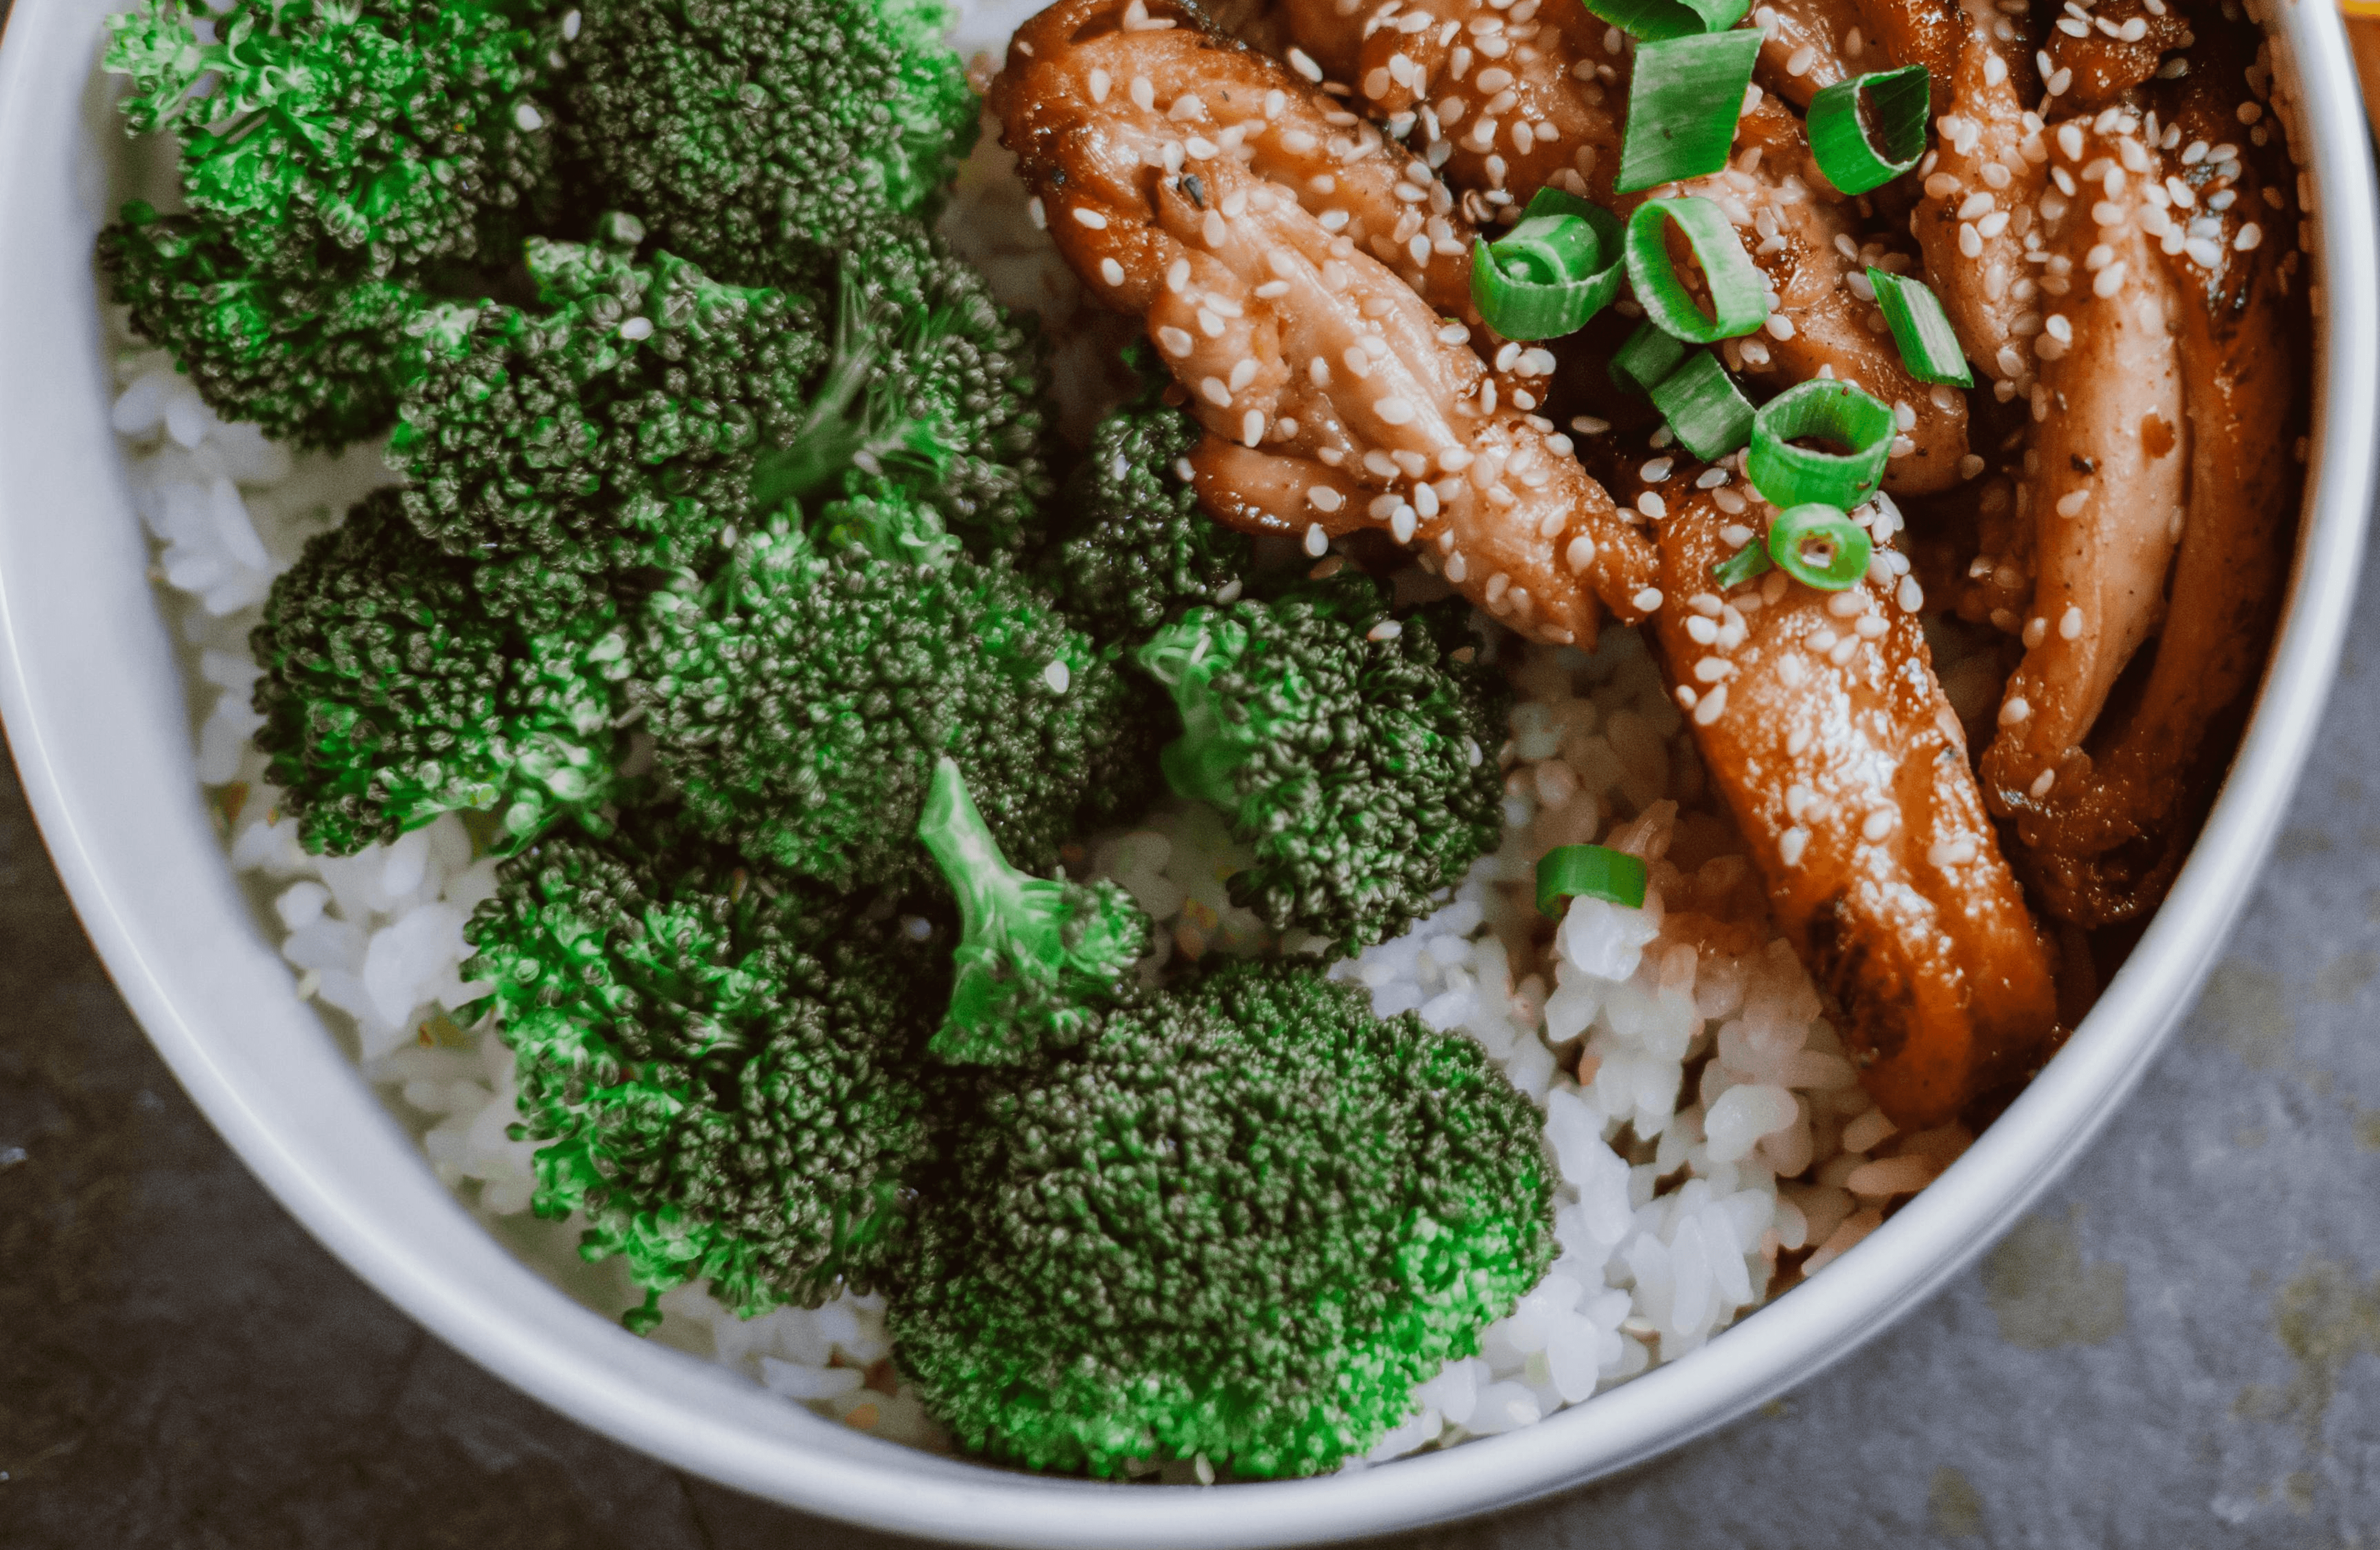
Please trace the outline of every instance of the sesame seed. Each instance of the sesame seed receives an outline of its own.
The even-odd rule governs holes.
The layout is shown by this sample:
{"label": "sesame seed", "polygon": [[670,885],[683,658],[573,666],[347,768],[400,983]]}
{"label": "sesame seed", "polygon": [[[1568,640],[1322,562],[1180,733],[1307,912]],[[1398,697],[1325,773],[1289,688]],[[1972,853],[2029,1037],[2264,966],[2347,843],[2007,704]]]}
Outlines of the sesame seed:
{"label": "sesame seed", "polygon": [[1344,505],[1344,498],[1341,492],[1331,486],[1317,484],[1308,488],[1306,494],[1306,501],[1317,509],[1327,514],[1338,511]]}
{"label": "sesame seed", "polygon": [[1043,679],[1053,691],[1062,694],[1067,691],[1071,683],[1071,671],[1068,665],[1062,660],[1053,660],[1046,666],[1042,676]]}
{"label": "sesame seed", "polygon": [[1564,552],[1564,562],[1573,573],[1583,572],[1592,561],[1596,553],[1596,545],[1589,536],[1581,534],[1572,538]]}
{"label": "sesame seed", "polygon": [[1400,544],[1411,543],[1417,530],[1417,512],[1413,506],[1400,501],[1390,519],[1391,537]]}
{"label": "sesame seed", "polygon": [[1728,686],[1722,682],[1705,693],[1692,714],[1696,725],[1706,726],[1713,725],[1724,712],[1728,696]]}
{"label": "sesame seed", "polygon": [[2031,714],[2030,703],[2019,695],[2005,702],[1998,714],[1998,724],[2003,726],[2013,726],[2025,721]]}
{"label": "sesame seed", "polygon": [[2102,299],[2113,298],[2121,287],[2126,273],[2126,264],[2120,261],[2110,264],[2098,272],[2093,282],[2094,294]]}
{"label": "sesame seed", "polygon": [[534,132],[543,127],[542,116],[532,104],[525,101],[516,104],[514,114],[514,120],[517,128],[524,132]]}
{"label": "sesame seed", "polygon": [[2036,799],[2046,798],[2054,784],[2057,771],[2053,768],[2046,769],[2033,781],[2028,788],[2031,796]]}
{"label": "sesame seed", "polygon": [[1078,206],[1072,209],[1073,218],[1082,226],[1096,230],[1102,230],[1108,228],[1109,223],[1105,214],[1087,207]]}
{"label": "sesame seed", "polygon": [[1232,400],[1232,394],[1222,379],[1212,375],[1204,377],[1199,385],[1201,394],[1211,403],[1218,407],[1228,407]]}
{"label": "sesame seed", "polygon": [[1797,866],[1803,857],[1810,837],[1807,830],[1798,825],[1789,829],[1779,839],[1779,853],[1780,860],[1789,867]]}
{"label": "sesame seed", "polygon": [[1112,287],[1122,287],[1125,280],[1125,273],[1119,262],[1111,257],[1101,260],[1100,274],[1106,284]]}
{"label": "sesame seed", "polygon": [[2056,504],[2056,508],[2059,516],[2069,518],[2076,516],[2083,509],[2089,498],[2087,490],[2074,490],[2060,497]]}
{"label": "sesame seed", "polygon": [[1328,536],[1318,522],[1308,525],[1304,539],[1304,551],[1310,557],[1320,557],[1328,548]]}
{"label": "sesame seed", "polygon": [[1286,59],[1293,70],[1310,82],[1320,83],[1325,76],[1319,66],[1301,49],[1293,46],[1287,51]]}
{"label": "sesame seed", "polygon": [[1631,602],[1640,611],[1648,614],[1658,610],[1663,600],[1663,594],[1658,588],[1646,587],[1634,593]]}
{"label": "sesame seed", "polygon": [[2242,226],[2232,244],[2235,250],[2243,252],[2253,250],[2261,244],[2263,234],[2261,226],[2255,223],[2251,222]]}
{"label": "sesame seed", "polygon": [[1384,619],[1374,625],[1366,633],[1366,639],[1373,641],[1387,641],[1398,639],[1402,633],[1402,622],[1392,619]]}
{"label": "sesame seed", "polygon": [[1892,833],[1897,824],[1896,813],[1889,808],[1879,808],[1870,812],[1863,823],[1861,831],[1863,837],[1871,843],[1880,842]]}
{"label": "sesame seed", "polygon": [[617,331],[620,337],[631,341],[638,341],[650,336],[655,329],[650,317],[636,316],[627,319],[621,323]]}
{"label": "sesame seed", "polygon": [[1403,398],[1390,397],[1378,399],[1373,406],[1374,412],[1385,424],[1401,425],[1411,422],[1415,417],[1414,408]]}

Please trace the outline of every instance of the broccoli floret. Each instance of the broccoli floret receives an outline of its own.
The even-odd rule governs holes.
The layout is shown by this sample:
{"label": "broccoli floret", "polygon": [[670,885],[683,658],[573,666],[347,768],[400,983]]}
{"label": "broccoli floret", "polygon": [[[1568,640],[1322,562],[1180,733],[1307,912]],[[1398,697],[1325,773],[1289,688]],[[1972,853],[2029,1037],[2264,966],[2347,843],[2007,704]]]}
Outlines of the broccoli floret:
{"label": "broccoli floret", "polygon": [[612,789],[628,643],[606,598],[551,631],[531,634],[492,615],[472,585],[469,569],[426,543],[405,519],[393,489],[370,494],[335,531],[311,538],[296,564],[274,581],[250,646],[263,670],[252,703],[266,719],[256,738],[309,850],[344,855],[426,824],[448,810],[499,814],[502,848],[516,846],[566,813],[599,830]]}
{"label": "broccoli floret", "polygon": [[503,265],[551,189],[550,158],[533,93],[547,46],[506,8],[467,0],[412,0],[362,9],[313,0],[236,0],[220,13],[185,0],[155,0],[110,21],[104,67],[133,79],[123,109],[131,130],[176,133],[188,214],[163,218],[138,203],[101,237],[101,254],[140,331],[170,348],[218,411],[310,446],[334,446],[385,427],[407,364],[403,319],[426,293],[470,289],[470,271]]}
{"label": "broccoli floret", "polygon": [[595,0],[582,4],[561,88],[562,129],[575,180],[593,185],[595,202],[622,204],[644,214],[664,245],[734,280],[776,284],[888,221],[923,211],[972,148],[979,109],[959,59],[941,40],[951,17],[938,0]]}
{"label": "broccoli floret", "polygon": [[1394,934],[1434,909],[1432,894],[1456,882],[1500,836],[1501,776],[1489,754],[1509,693],[1497,675],[1476,660],[1467,605],[1452,599],[1393,617],[1380,584],[1351,569],[1269,602],[1243,601],[1220,609],[1196,608],[1150,639],[1135,654],[1140,665],[1172,690],[1184,732],[1161,755],[1165,775],[1176,793],[1215,804],[1256,851],[1257,863],[1229,879],[1231,897],[1279,928],[1313,931],[1344,953]]}
{"label": "broccoli floret", "polygon": [[1121,887],[1104,880],[1087,885],[1035,878],[1009,865],[977,808],[956,763],[947,756],[937,763],[917,831],[959,903],[962,918],[950,1009],[929,1048],[944,1060],[978,1064],[1014,1063],[1041,1049],[1077,1042],[1099,1012],[1124,994],[1123,979],[1152,946],[1150,920]]}
{"label": "broccoli floret", "polygon": [[833,493],[850,469],[890,479],[934,507],[976,553],[1018,552],[1038,533],[1040,506],[1050,494],[1046,352],[1035,321],[994,303],[981,276],[940,238],[915,223],[902,222],[866,233],[843,253],[838,272],[834,354],[802,429],[764,462],[756,482],[761,505]]}
{"label": "broccoli floret", "polygon": [[1450,1360],[1475,1352],[1479,1332],[1542,1276],[1553,1254],[1551,1178],[1536,1113],[1466,1037],[1433,1032],[1410,1013],[1377,1020],[1363,993],[1290,962],[1238,962],[1109,1014],[1081,1047],[989,1078],[978,1111],[964,1119],[923,1206],[891,1315],[897,1360],[962,1445],[1013,1465],[1120,1476],[1133,1461],[1204,1458],[1244,1478],[1310,1474],[1363,1454],[1417,1409],[1413,1391]]}
{"label": "broccoli floret", "polygon": [[868,1287],[900,1241],[911,1172],[926,1156],[929,1138],[915,1064],[944,984],[929,944],[909,942],[891,918],[875,923],[817,890],[682,833],[672,819],[638,813],[608,841],[552,836],[504,864],[499,893],[478,909],[468,933],[479,952],[466,971],[491,982],[499,1031],[517,1057],[518,1104],[527,1137],[537,1140],[535,1211],[551,1219],[583,1211],[589,1224],[581,1250],[590,1260],[622,1254],[649,1300],[626,1321],[644,1329],[659,1318],[651,1299],[683,1281],[705,1279],[723,1303],[748,1316],[783,1302],[816,1305],[843,1284]]}
{"label": "broccoli floret", "polygon": [[1068,483],[1063,504],[1069,518],[1068,533],[1049,562],[1053,588],[1070,611],[1103,638],[1143,638],[1190,605],[1232,602],[1254,568],[1253,548],[1248,537],[1207,518],[1184,471],[1184,459],[1206,434],[1194,418],[1150,397],[1108,416],[1095,429],[1089,452]]}
{"label": "broccoli floret", "polygon": [[640,266],[630,256],[643,234],[636,220],[608,215],[598,244],[528,243],[528,262],[549,310],[447,307],[424,317],[428,363],[406,395],[388,460],[413,481],[404,501],[412,521],[450,554],[480,562],[480,582],[500,611],[541,622],[569,617],[610,578],[645,568],[680,568],[716,549],[720,530],[760,517],[748,497],[752,469],[764,449],[790,443],[807,421],[809,388],[826,357],[825,327],[809,298],[714,283],[694,265],[665,253]]}
{"label": "broccoli floret", "polygon": [[[781,521],[742,539],[730,564],[707,582],[687,575],[648,601],[635,689],[657,744],[657,776],[702,831],[839,887],[932,877],[914,834],[938,758],[955,758],[1004,851],[1030,871],[1046,871],[1067,838],[1145,795],[1157,730],[1143,690],[1121,671],[1120,654],[1076,631],[1002,559],[978,563],[941,541],[935,515],[891,485],[861,481],[865,495],[823,510],[820,527],[847,533],[873,524],[885,535],[829,555],[797,527]],[[876,557],[904,551],[941,557],[929,563]]]}

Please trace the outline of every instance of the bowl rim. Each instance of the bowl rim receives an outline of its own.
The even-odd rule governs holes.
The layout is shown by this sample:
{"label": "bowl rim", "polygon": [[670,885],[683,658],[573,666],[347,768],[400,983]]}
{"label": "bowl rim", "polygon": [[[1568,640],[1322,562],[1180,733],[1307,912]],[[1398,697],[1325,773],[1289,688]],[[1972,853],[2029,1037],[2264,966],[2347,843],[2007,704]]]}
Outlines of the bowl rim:
{"label": "bowl rim", "polygon": [[[712,1366],[636,1339],[507,1254],[429,1175],[419,1152],[377,1104],[335,1044],[297,1002],[278,956],[203,913],[237,898],[190,772],[187,722],[166,714],[181,695],[145,579],[146,548],[111,452],[100,482],[124,532],[82,538],[36,537],[55,501],[90,494],[91,387],[105,392],[87,257],[80,285],[26,230],[59,221],[85,256],[101,201],[91,172],[93,89],[84,77],[106,0],[18,0],[0,42],[0,209],[30,213],[0,235],[0,337],[67,336],[59,389],[1,384],[0,479],[0,704],[24,789],[60,875],[103,962],[157,1049],[209,1120],[280,1202],[366,1282],[484,1367],[576,1421],[670,1463],[769,1500],[873,1528],[990,1545],[1228,1546],[1323,1542],[1438,1524],[1573,1487],[1680,1446],[1841,1359],[1964,1268],[2078,1155],[2140,1077],[2189,1003],[2266,855],[2322,719],[2359,582],[2380,409],[2380,273],[2369,139],[2339,18],[2329,4],[2270,0],[2273,30],[2289,38],[2304,166],[2318,195],[2313,268],[2327,307],[2316,322],[2315,404],[2304,515],[2280,631],[2251,722],[2203,833],[2139,945],[2066,1048],[1961,1160],[1831,1270],[1745,1318],[1707,1347],[1532,1427],[1386,1466],[1306,1480],[1188,1491],[1031,1477],[941,1458],[856,1434],[759,1394]],[[125,651],[126,685],[110,685],[67,648],[79,628],[88,656]],[[61,573],[43,543],[86,543],[104,575]],[[93,726],[91,694],[115,687],[133,711],[121,729]],[[184,785],[181,796],[126,767],[144,759]],[[85,319],[58,323],[60,275]],[[248,1042],[270,1046],[287,1072],[258,1067]],[[55,592],[100,616],[62,622]],[[207,877],[192,843],[212,848],[219,876]]]}

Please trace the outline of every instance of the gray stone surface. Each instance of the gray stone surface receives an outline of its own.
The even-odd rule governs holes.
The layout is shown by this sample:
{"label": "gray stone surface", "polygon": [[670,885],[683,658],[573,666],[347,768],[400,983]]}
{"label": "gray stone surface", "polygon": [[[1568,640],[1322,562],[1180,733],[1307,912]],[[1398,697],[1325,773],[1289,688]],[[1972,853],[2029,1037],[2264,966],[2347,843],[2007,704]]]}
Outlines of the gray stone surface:
{"label": "gray stone surface", "polygon": [[[2187,1030],[2083,1162],[1980,1267],[1849,1361],[1733,1427],[1619,1480],[1410,1543],[1466,1550],[1524,1545],[1999,1546],[2357,1546],[2380,1544],[2380,673],[2356,647],[2277,852]],[[0,1545],[11,1550],[391,1546],[675,1550],[895,1543],[751,1501],[621,1450],[504,1387],[412,1325],[319,1249],[251,1179],[181,1094],[115,995],[67,906],[11,778],[0,771]],[[2380,631],[2380,592],[2371,592],[2359,623]]]}

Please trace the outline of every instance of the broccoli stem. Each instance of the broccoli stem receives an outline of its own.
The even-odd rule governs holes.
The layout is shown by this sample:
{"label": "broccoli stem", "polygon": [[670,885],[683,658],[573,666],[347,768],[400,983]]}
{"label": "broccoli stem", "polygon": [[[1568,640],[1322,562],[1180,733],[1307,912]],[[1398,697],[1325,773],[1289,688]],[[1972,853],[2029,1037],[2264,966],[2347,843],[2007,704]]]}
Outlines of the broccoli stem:
{"label": "broccoli stem", "polygon": [[1077,1035],[1119,997],[1121,978],[1148,948],[1149,921],[1125,894],[1112,884],[1084,885],[1036,878],[1010,865],[970,794],[956,763],[946,756],[937,763],[917,831],[960,903],[962,938],[953,952],[954,982],[947,1017],[928,1049],[947,1061],[1010,1064],[1040,1045]]}
{"label": "broccoli stem", "polygon": [[1225,714],[1226,699],[1213,691],[1214,678],[1235,666],[1249,646],[1248,631],[1232,619],[1201,608],[1159,632],[1135,653],[1137,663],[1171,692],[1184,726],[1183,735],[1161,750],[1160,767],[1172,791],[1185,799],[1208,802],[1225,812],[1235,812],[1242,801],[1233,775],[1249,760],[1259,742],[1258,735],[1245,718],[1234,720]]}

